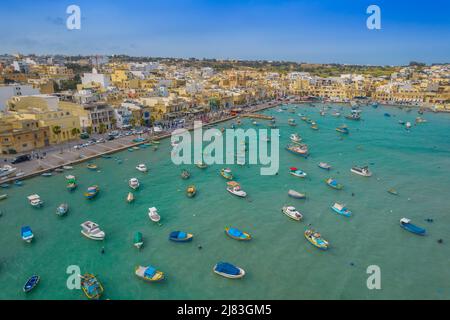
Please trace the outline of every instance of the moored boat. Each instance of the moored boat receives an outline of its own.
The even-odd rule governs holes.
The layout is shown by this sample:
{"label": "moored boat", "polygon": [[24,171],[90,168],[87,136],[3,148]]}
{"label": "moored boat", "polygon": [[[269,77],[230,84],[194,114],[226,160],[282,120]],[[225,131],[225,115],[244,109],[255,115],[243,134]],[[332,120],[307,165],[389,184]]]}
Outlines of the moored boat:
{"label": "moored boat", "polygon": [[326,179],[325,181],[327,185],[334,189],[340,190],[343,189],[344,186],[336,181],[334,178],[328,178],[330,179]]}
{"label": "moored boat", "polygon": [[305,231],[304,235],[307,240],[316,247],[320,249],[324,250],[328,249],[329,245],[328,241],[324,240],[321,235],[321,234],[311,229]]}
{"label": "moored boat", "polygon": [[129,192],[127,196],[126,200],[128,203],[132,203],[135,199],[135,198],[132,192]]}
{"label": "moored boat", "polygon": [[389,189],[387,192],[393,195],[399,196],[398,195],[400,194],[394,189]]}
{"label": "moored boat", "polygon": [[365,177],[369,177],[373,175],[372,174],[371,171],[370,171],[368,166],[361,167],[359,166],[355,166],[351,168],[351,172]]}
{"label": "moored boat", "polygon": [[296,145],[292,144],[286,147],[286,149],[290,152],[300,156],[307,157],[309,151],[307,145],[303,144],[299,145],[295,144]]}
{"label": "moored boat", "polygon": [[337,131],[344,134],[349,134],[349,130],[347,126],[346,125],[342,125],[342,126],[336,128],[336,132]]}
{"label": "moored boat", "polygon": [[402,218],[400,221],[400,223],[401,227],[410,232],[419,235],[424,235],[426,234],[426,230],[425,229],[411,223],[411,220],[406,218]]}
{"label": "moored boat", "polygon": [[231,169],[227,168],[223,168],[225,169],[221,169],[220,173],[222,176],[223,177],[228,180],[232,180],[233,179],[233,175]]}
{"label": "moored boat", "polygon": [[290,135],[290,140],[294,143],[300,143],[302,140],[302,138],[296,133]]}
{"label": "moored boat", "polygon": [[251,240],[251,238],[250,234],[247,233],[235,228],[225,228],[225,232],[227,235],[233,239],[240,241],[247,241]]}
{"label": "moored boat", "polygon": [[181,174],[181,178],[185,180],[189,179],[190,177],[190,172],[186,170],[183,170]]}
{"label": "moored boat", "polygon": [[291,206],[284,206],[281,211],[287,216],[292,219],[298,221],[300,221],[303,217],[303,216],[295,207]]}
{"label": "moored boat", "polygon": [[133,245],[140,250],[144,243],[142,233],[140,232],[136,232],[134,236]]}
{"label": "moored boat", "polygon": [[40,276],[36,275],[31,276],[26,282],[23,287],[23,291],[26,293],[28,293],[34,289],[38,284],[40,280]]}
{"label": "moored boat", "polygon": [[31,243],[34,237],[34,235],[30,227],[29,226],[25,226],[21,228],[21,236],[22,240],[28,243]]}
{"label": "moored boat", "polygon": [[7,194],[3,194],[1,195],[0,196],[0,201],[3,200],[4,200],[9,196]]}
{"label": "moored boat", "polygon": [[138,164],[140,165],[136,166],[136,169],[141,172],[145,173],[149,170],[148,169],[145,164]]}
{"label": "moored boat", "polygon": [[41,199],[39,195],[35,194],[28,196],[27,198],[31,206],[36,207],[40,207],[42,206],[44,202]]}
{"label": "moored boat", "polygon": [[87,221],[79,225],[82,227],[81,234],[90,239],[98,241],[104,240],[105,236],[105,232],[100,229],[98,224],[95,223],[91,221]]}
{"label": "moored boat", "polygon": [[95,185],[93,186],[88,187],[87,192],[84,193],[84,196],[88,199],[92,199],[96,197],[98,195],[99,191],[99,187]]}
{"label": "moored boat", "polygon": [[66,215],[69,209],[69,205],[65,203],[61,203],[63,204],[60,204],[56,210],[56,214],[59,216],[63,216]]}
{"label": "moored boat", "polygon": [[180,231],[173,231],[175,232],[171,232],[169,236],[169,240],[176,242],[187,242],[192,241],[193,237],[193,235],[192,234]]}
{"label": "moored boat", "polygon": [[160,271],[158,271],[155,267],[151,266],[145,266],[147,267],[141,266],[137,266],[135,269],[135,275],[144,280],[150,282],[155,282],[162,281],[164,278],[164,273]]}
{"label": "moored boat", "polygon": [[321,162],[318,164],[319,168],[329,171],[332,168],[330,164],[329,166],[329,164],[324,162]]}
{"label": "moored boat", "polygon": [[152,207],[148,209],[148,214],[151,221],[155,222],[159,222],[161,219],[160,215],[159,215],[156,207]]}
{"label": "moored boat", "polygon": [[305,199],[306,197],[306,195],[302,193],[300,193],[294,190],[289,190],[288,193],[289,196],[293,198],[300,199]]}
{"label": "moored boat", "polygon": [[297,124],[295,120],[296,119],[289,119],[288,121],[288,125],[291,126],[297,126]]}
{"label": "moored boat", "polygon": [[207,168],[208,166],[207,164],[201,161],[199,161],[196,165],[198,168],[203,169]]}
{"label": "moored boat", "polygon": [[51,177],[52,175],[52,173],[50,172],[44,172],[46,173],[42,173],[41,176],[46,177]]}
{"label": "moored boat", "polygon": [[140,186],[139,180],[136,178],[131,178],[129,181],[129,187],[133,189],[133,190],[137,190]]}
{"label": "moored boat", "polygon": [[82,276],[80,274],[81,282],[81,286],[84,293],[87,297],[87,298],[92,300],[96,300],[100,299],[104,291],[104,289],[102,285],[98,279],[92,274],[86,274]]}
{"label": "moored boat", "polygon": [[247,196],[247,193],[241,189],[240,184],[234,181],[231,181],[227,183],[227,191],[236,196],[244,198]]}
{"label": "moored boat", "polygon": [[302,170],[295,167],[291,167],[289,173],[294,176],[302,178],[305,178],[307,175],[307,173],[303,171]]}
{"label": "moored boat", "polygon": [[193,186],[189,186],[186,190],[186,195],[190,198],[194,197],[195,196],[197,191],[196,192],[196,187],[192,185]]}
{"label": "moored boat", "polygon": [[213,271],[217,274],[230,279],[236,279],[241,278],[245,276],[245,271],[241,268],[235,266],[229,263],[223,262],[219,262],[214,266]]}
{"label": "moored boat", "polygon": [[352,213],[348,208],[346,208],[344,204],[336,203],[331,207],[332,209],[332,210],[341,215],[348,217],[350,217]]}
{"label": "moored boat", "polygon": [[91,163],[87,165],[87,167],[89,170],[93,170],[93,171],[98,169],[98,166],[95,164]]}

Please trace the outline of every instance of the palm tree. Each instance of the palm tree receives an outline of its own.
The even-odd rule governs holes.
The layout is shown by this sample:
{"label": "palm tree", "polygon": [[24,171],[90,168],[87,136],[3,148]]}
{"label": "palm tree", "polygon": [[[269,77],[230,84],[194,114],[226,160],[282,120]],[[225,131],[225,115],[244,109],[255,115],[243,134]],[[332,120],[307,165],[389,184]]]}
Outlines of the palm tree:
{"label": "palm tree", "polygon": [[81,133],[79,129],[77,128],[73,128],[71,131],[71,133],[73,137],[79,135]]}
{"label": "palm tree", "polygon": [[[59,140],[61,132],[62,131],[60,126],[53,126],[52,129],[53,135],[54,133],[57,137],[57,144],[59,144]],[[61,153],[63,153],[62,148],[60,152]]]}

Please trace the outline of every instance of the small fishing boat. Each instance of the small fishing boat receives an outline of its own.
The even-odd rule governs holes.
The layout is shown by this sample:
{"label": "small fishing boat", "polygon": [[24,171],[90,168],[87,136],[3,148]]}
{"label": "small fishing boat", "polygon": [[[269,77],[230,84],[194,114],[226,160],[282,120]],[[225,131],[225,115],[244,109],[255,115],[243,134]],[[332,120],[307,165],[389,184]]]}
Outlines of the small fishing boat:
{"label": "small fishing boat", "polygon": [[258,126],[259,124],[258,125],[257,121],[253,121],[252,123],[254,126]]}
{"label": "small fishing boat", "polygon": [[392,116],[388,113],[384,113],[384,116],[386,117],[390,117]]}
{"label": "small fishing boat", "polygon": [[10,187],[10,185],[6,183],[2,184],[1,183],[0,187],[4,189],[6,189]]}
{"label": "small fishing boat", "polygon": [[83,223],[82,222],[81,227],[82,227],[81,234],[90,239],[98,241],[104,240],[105,236],[105,232],[100,229],[98,224],[95,223],[91,221],[87,221]]}
{"label": "small fishing boat", "polygon": [[128,203],[132,203],[135,199],[135,198],[132,192],[129,192],[127,196],[126,200]]}
{"label": "small fishing boat", "polygon": [[104,291],[104,289],[102,285],[96,277],[92,274],[86,274],[82,276],[80,274],[81,282],[81,286],[84,293],[87,297],[87,298],[92,300],[96,300],[100,299]]}
{"label": "small fishing boat", "polygon": [[136,151],[141,149],[140,148],[139,146],[138,146],[133,146],[132,149]]}
{"label": "small fishing boat", "polygon": [[196,165],[198,168],[203,169],[207,168],[208,166],[207,164],[201,161],[199,161]]}
{"label": "small fishing boat", "polygon": [[401,227],[410,232],[419,235],[425,235],[426,231],[426,230],[411,223],[411,220],[406,218],[402,218],[400,221],[400,223]]}
{"label": "small fishing boat", "polygon": [[62,168],[56,168],[54,171],[58,173],[60,173],[64,172],[64,169]]}
{"label": "small fishing boat", "polygon": [[400,120],[397,122],[401,125],[405,125],[405,121],[401,120]]}
{"label": "small fishing boat", "polygon": [[194,197],[195,196],[197,191],[196,192],[196,187],[192,185],[193,186],[189,186],[186,190],[186,195],[190,198]]}
{"label": "small fishing boat", "polygon": [[28,293],[32,291],[38,284],[40,280],[40,277],[37,275],[33,275],[33,276],[29,278],[26,282],[23,287],[23,291],[26,293]]}
{"label": "small fishing boat", "polygon": [[303,144],[299,145],[295,144],[291,144],[286,147],[286,151],[287,150],[292,153],[298,155],[305,157],[307,157],[309,151],[307,145]]}
{"label": "small fishing boat", "polygon": [[294,220],[299,221],[303,218],[303,215],[298,211],[297,211],[295,207],[291,206],[284,206],[282,209],[282,211],[285,215]]}
{"label": "small fishing boat", "polygon": [[20,186],[18,187],[23,186],[23,182],[19,180],[15,180],[14,183],[14,185],[18,186]]}
{"label": "small fishing boat", "polygon": [[98,169],[98,166],[95,164],[91,163],[87,165],[87,167],[89,170],[93,170],[93,171]]}
{"label": "small fishing boat", "polygon": [[295,167],[291,167],[289,173],[294,176],[302,178],[305,178],[307,175],[307,173],[303,171],[302,170]]}
{"label": "small fishing boat", "polygon": [[302,138],[296,133],[290,135],[290,140],[294,143],[300,143],[302,140]]}
{"label": "small fishing boat", "polygon": [[329,164],[324,162],[320,162],[318,165],[319,168],[329,171],[332,168],[330,164],[329,166]]}
{"label": "small fishing boat", "polygon": [[41,176],[46,177],[51,177],[52,175],[52,173],[50,172],[45,172],[47,173],[42,173]]}
{"label": "small fishing boat", "polygon": [[324,240],[321,235],[320,233],[316,232],[313,230],[306,230],[304,234],[306,239],[312,244],[316,247],[320,249],[324,250],[328,249],[329,245],[328,241]]}
{"label": "small fishing boat", "polygon": [[68,179],[67,181],[67,185],[66,186],[67,190],[72,191],[74,191],[77,187],[77,183],[74,176],[72,179]]}
{"label": "small fishing boat", "polygon": [[349,130],[347,126],[345,125],[343,125],[341,126],[337,128],[336,127],[336,131],[337,131],[344,134],[349,134]]}
{"label": "small fishing boat", "polygon": [[56,210],[56,214],[59,216],[63,216],[66,215],[69,210],[69,205],[65,203],[61,204],[60,204]]}
{"label": "small fishing boat", "polygon": [[355,109],[354,108],[351,112],[351,114],[344,117],[350,120],[354,120],[357,121],[361,120],[361,110]]}
{"label": "small fishing boat", "polygon": [[245,271],[241,268],[235,266],[229,263],[223,262],[219,262],[214,266],[213,271],[217,274],[230,279],[236,279],[241,278],[245,276]]}
{"label": "small fishing boat", "polygon": [[4,200],[9,196],[7,194],[3,194],[1,195],[0,196],[0,201],[3,200]]}
{"label": "small fishing boat", "polygon": [[22,240],[28,243],[31,243],[34,237],[34,235],[30,227],[29,226],[25,226],[21,228],[21,234]]}
{"label": "small fishing boat", "polygon": [[133,189],[133,190],[137,190],[140,186],[139,180],[136,178],[131,178],[128,183],[129,187]]}
{"label": "small fishing boat", "polygon": [[141,266],[139,266],[135,268],[135,275],[142,279],[149,282],[155,282],[162,281],[164,278],[164,273],[160,271],[158,271],[155,267],[151,266],[145,266],[147,267]]}
{"label": "small fishing boat", "polygon": [[363,167],[355,166],[351,168],[351,172],[357,174],[361,176],[368,177],[372,176],[372,173],[370,171],[368,166]]}
{"label": "small fishing boat", "polygon": [[185,180],[189,179],[190,177],[190,172],[186,170],[183,170],[181,174],[181,178]]}
{"label": "small fishing boat", "polygon": [[134,152],[134,149],[132,148],[128,148],[128,152]]}
{"label": "small fishing boat", "polygon": [[99,187],[95,185],[93,186],[88,187],[87,192],[84,193],[84,196],[88,199],[92,199],[96,197],[98,195],[99,191]]}
{"label": "small fishing boat", "polygon": [[156,207],[153,207],[148,209],[148,214],[151,221],[155,222],[159,222],[161,219],[160,215],[159,215]]}
{"label": "small fishing boat", "polygon": [[296,199],[305,199],[306,197],[306,195],[302,193],[300,193],[294,190],[289,190],[288,193],[289,196]]}
{"label": "small fishing boat", "polygon": [[288,125],[291,126],[297,126],[297,124],[295,120],[296,119],[289,119],[288,121]]}
{"label": "small fishing boat", "polygon": [[347,217],[350,217],[352,213],[350,210],[345,207],[345,205],[339,203],[335,203],[331,208],[337,213],[341,215],[343,215]]}
{"label": "small fishing boat", "polygon": [[425,123],[427,122],[427,120],[423,118],[419,117],[417,117],[415,121],[416,124]]}
{"label": "small fishing boat", "polygon": [[373,103],[371,106],[373,107],[371,108],[377,109],[378,108],[378,104],[377,103]]}
{"label": "small fishing boat", "polygon": [[400,194],[394,189],[389,189],[387,192],[393,195],[399,196],[398,195]]}
{"label": "small fishing boat", "polygon": [[169,236],[169,240],[176,242],[187,242],[192,241],[193,237],[193,235],[185,232],[179,231],[173,231],[175,232],[171,232]]}
{"label": "small fishing boat", "polygon": [[145,173],[148,172],[148,169],[145,164],[138,164],[140,165],[136,166],[136,169],[141,172]]}
{"label": "small fishing boat", "polygon": [[311,129],[315,130],[319,130],[319,128],[317,124],[315,123],[311,125]]}
{"label": "small fishing boat", "polygon": [[137,249],[141,249],[144,243],[143,241],[143,237],[141,232],[136,232],[134,236],[133,244]]}
{"label": "small fishing boat", "polygon": [[338,183],[335,179],[331,178],[330,178],[326,180],[325,179],[326,184],[332,188],[335,189],[339,190],[343,189],[344,186],[343,185]]}
{"label": "small fishing boat", "polygon": [[251,240],[251,236],[248,233],[244,232],[241,231],[235,228],[225,228],[225,233],[230,237],[233,239],[240,241],[247,241]]}
{"label": "small fishing boat", "polygon": [[39,195],[35,194],[28,196],[27,198],[31,206],[36,207],[40,207],[42,206],[44,202],[41,199]]}
{"label": "small fishing boat", "polygon": [[222,176],[223,177],[228,180],[232,180],[233,179],[233,175],[231,169],[227,168],[223,169],[221,169],[220,173]]}
{"label": "small fishing boat", "polygon": [[231,181],[227,183],[227,191],[236,196],[244,198],[247,196],[247,193],[241,189],[240,184],[234,181]]}

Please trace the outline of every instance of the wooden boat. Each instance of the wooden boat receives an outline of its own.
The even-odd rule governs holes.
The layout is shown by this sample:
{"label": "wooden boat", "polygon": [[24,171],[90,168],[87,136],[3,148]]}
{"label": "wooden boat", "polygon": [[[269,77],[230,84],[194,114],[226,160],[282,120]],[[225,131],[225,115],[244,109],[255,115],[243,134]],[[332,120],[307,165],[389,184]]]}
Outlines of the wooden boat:
{"label": "wooden boat", "polygon": [[74,176],[68,176],[66,177],[67,181],[67,185],[66,186],[67,190],[72,191],[73,191],[77,188],[77,184],[76,180]]}
{"label": "wooden boat", "polygon": [[2,194],[4,195],[0,195],[0,201],[3,200],[4,200],[9,196],[6,194]]}
{"label": "wooden boat", "polygon": [[319,168],[329,171],[332,167],[327,163],[321,162],[318,164]]}
{"label": "wooden boat", "polygon": [[235,228],[225,228],[225,233],[230,237],[233,239],[240,241],[247,241],[251,240],[251,236],[248,233],[244,232],[241,231]]}
{"label": "wooden boat", "polygon": [[341,215],[348,217],[350,217],[352,213],[350,210],[345,207],[345,205],[339,203],[335,203],[331,208],[332,210]]}
{"label": "wooden boat", "polygon": [[332,188],[338,190],[344,189],[343,188],[344,186],[343,185],[338,183],[335,179],[331,178],[330,178],[326,180],[325,179],[326,184]]}
{"label": "wooden boat", "polygon": [[313,124],[312,126],[311,124],[311,129],[315,130],[319,130],[319,128],[317,124]]}
{"label": "wooden boat", "polygon": [[186,195],[190,198],[194,197],[196,194],[196,190],[195,186],[191,185],[193,186],[189,186],[186,190]]}
{"label": "wooden boat", "polygon": [[306,195],[298,192],[294,190],[289,190],[288,193],[289,196],[293,198],[300,199],[305,199],[306,197]]}
{"label": "wooden boat", "polygon": [[90,239],[93,240],[99,241],[104,240],[105,236],[105,232],[100,229],[98,224],[95,223],[91,221],[87,221],[83,223],[82,222],[81,227],[82,227],[81,234]]}
{"label": "wooden boat", "polygon": [[294,133],[295,134],[291,134],[290,137],[291,142],[296,143],[301,143],[302,139],[298,134]]}
{"label": "wooden boat", "polygon": [[296,221],[300,221],[303,217],[303,215],[298,211],[297,211],[295,207],[291,206],[284,206],[281,211],[287,216],[292,219]]}
{"label": "wooden boat", "polygon": [[231,169],[227,168],[223,168],[225,169],[221,169],[220,173],[222,176],[223,177],[228,180],[232,180],[233,179],[233,175]]}
{"label": "wooden boat", "polygon": [[186,170],[183,170],[181,174],[181,178],[185,180],[189,179],[190,177],[190,172]]}
{"label": "wooden boat", "polygon": [[33,275],[33,276],[29,278],[26,282],[23,287],[23,291],[26,293],[28,293],[32,291],[38,284],[40,280],[40,277],[37,275]]}
{"label": "wooden boat", "polygon": [[93,170],[93,171],[98,169],[98,166],[96,164],[90,163],[92,164],[88,164],[87,167],[89,170]]}
{"label": "wooden boat", "polygon": [[344,134],[349,134],[349,130],[347,126],[343,125],[343,126],[336,128],[336,132],[337,131]]}
{"label": "wooden boat", "polygon": [[295,167],[291,167],[289,173],[294,176],[301,178],[305,178],[307,175],[307,173],[303,171],[302,170]]}
{"label": "wooden boat", "polygon": [[21,236],[22,240],[28,243],[31,243],[34,237],[34,235],[30,227],[29,226],[25,226],[21,228]]}
{"label": "wooden boat", "polygon": [[153,207],[148,209],[148,213],[150,220],[157,223],[158,222],[162,219],[161,218],[157,211],[157,208],[155,207]]}
{"label": "wooden boat", "polygon": [[219,262],[214,266],[213,271],[217,274],[230,279],[236,279],[241,278],[245,276],[245,271],[241,268],[235,266],[229,263],[223,262]]}
{"label": "wooden boat", "polygon": [[288,125],[291,126],[297,126],[297,124],[295,120],[296,119],[289,119],[288,121]]}
{"label": "wooden boat", "polygon": [[84,196],[88,199],[92,199],[96,197],[97,196],[99,192],[99,187],[95,185],[94,186],[90,186],[84,194]]}
{"label": "wooden boat", "polygon": [[209,166],[205,163],[201,161],[197,163],[196,166],[201,169],[204,169],[208,167]]}
{"label": "wooden boat", "polygon": [[133,190],[137,190],[140,186],[139,180],[136,178],[131,178],[129,181],[129,187],[133,189]]}
{"label": "wooden boat", "polygon": [[164,273],[151,266],[143,267],[145,266],[137,266],[135,269],[135,274],[140,278],[146,281],[151,282],[155,282],[162,281],[164,278]]}
{"label": "wooden boat", "polygon": [[18,187],[23,186],[23,182],[19,180],[15,180],[14,183],[15,186],[20,186]]}
{"label": "wooden boat", "polygon": [[400,194],[394,189],[389,189],[387,192],[393,195],[399,196],[398,195]]}
{"label": "wooden boat", "polygon": [[134,236],[134,238],[133,245],[140,250],[144,243],[143,241],[143,237],[141,232],[136,232]]}
{"label": "wooden boat", "polygon": [[400,221],[400,226],[404,229],[410,232],[418,235],[422,235],[422,236],[426,234],[426,230],[411,223],[411,220],[406,218],[402,218]]}
{"label": "wooden boat", "polygon": [[129,192],[127,196],[126,202],[127,201],[128,203],[132,203],[135,199],[134,195],[132,194],[134,193]]}
{"label": "wooden boat", "polygon": [[316,247],[322,250],[324,250],[328,249],[329,245],[328,241],[324,240],[321,235],[320,233],[316,232],[313,230],[306,230],[304,234],[305,238],[312,244]]}
{"label": "wooden boat", "polygon": [[96,300],[100,299],[104,291],[102,284],[99,281],[94,275],[90,274],[86,274],[82,276],[80,274],[82,290],[87,297],[87,298],[92,300]]}
{"label": "wooden boat", "polygon": [[61,204],[60,204],[56,210],[56,214],[59,216],[63,216],[66,215],[69,210],[69,205],[65,203]]}
{"label": "wooden boat", "polygon": [[292,153],[298,155],[305,157],[307,157],[309,152],[308,149],[307,145],[303,144],[291,144],[287,146],[286,149],[287,150]]}
{"label": "wooden boat", "polygon": [[176,242],[187,242],[192,241],[193,237],[193,235],[185,232],[179,231],[173,231],[175,232],[171,232],[169,236],[169,240]]}

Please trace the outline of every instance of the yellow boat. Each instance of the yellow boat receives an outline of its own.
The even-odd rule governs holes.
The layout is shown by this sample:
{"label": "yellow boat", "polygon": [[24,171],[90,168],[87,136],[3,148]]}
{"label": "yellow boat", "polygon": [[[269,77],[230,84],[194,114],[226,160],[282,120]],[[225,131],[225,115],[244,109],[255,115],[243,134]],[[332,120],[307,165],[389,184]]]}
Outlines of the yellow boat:
{"label": "yellow boat", "polygon": [[87,168],[91,170],[95,170],[99,168],[98,167],[96,164],[89,164],[88,163]]}
{"label": "yellow boat", "polygon": [[329,244],[328,241],[324,240],[321,235],[320,233],[316,232],[313,230],[306,230],[304,234],[306,239],[312,244],[316,247],[322,250],[324,250],[328,249]]}
{"label": "yellow boat", "polygon": [[85,294],[89,299],[93,299],[98,300],[102,295],[104,291],[104,290],[101,284],[95,276],[91,274],[85,274],[84,276],[80,276],[81,278],[81,283],[82,289]]}
{"label": "yellow boat", "polygon": [[126,200],[127,200],[128,203],[132,203],[135,199],[133,193],[129,192]]}
{"label": "yellow boat", "polygon": [[187,196],[191,198],[195,196],[196,194],[196,187],[192,185],[193,186],[189,186],[186,190],[186,192]]}
{"label": "yellow boat", "polygon": [[138,266],[135,268],[135,272],[136,276],[137,276],[145,281],[151,282],[155,282],[162,281],[164,278],[164,273],[151,266],[146,267],[142,266]]}

